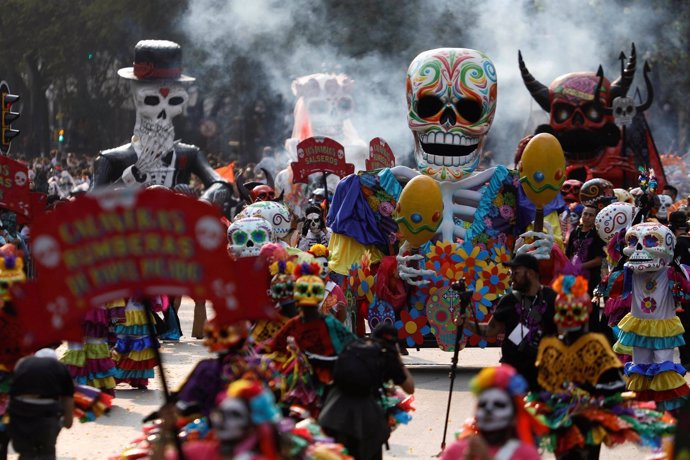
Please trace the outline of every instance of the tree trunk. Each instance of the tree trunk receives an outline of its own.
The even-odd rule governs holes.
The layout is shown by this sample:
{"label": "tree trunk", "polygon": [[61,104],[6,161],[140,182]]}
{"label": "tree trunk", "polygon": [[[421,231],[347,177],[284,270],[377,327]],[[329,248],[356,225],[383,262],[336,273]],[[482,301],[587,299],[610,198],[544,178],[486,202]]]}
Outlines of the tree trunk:
{"label": "tree trunk", "polygon": [[25,60],[27,65],[28,77],[27,86],[29,90],[29,94],[25,95],[29,103],[24,106],[28,108],[24,112],[27,121],[23,125],[23,131],[22,135],[28,138],[26,156],[30,158],[37,156],[43,153],[48,154],[51,147],[48,115],[48,104],[46,96],[46,88],[39,67],[39,57],[37,51],[32,51],[26,55]]}

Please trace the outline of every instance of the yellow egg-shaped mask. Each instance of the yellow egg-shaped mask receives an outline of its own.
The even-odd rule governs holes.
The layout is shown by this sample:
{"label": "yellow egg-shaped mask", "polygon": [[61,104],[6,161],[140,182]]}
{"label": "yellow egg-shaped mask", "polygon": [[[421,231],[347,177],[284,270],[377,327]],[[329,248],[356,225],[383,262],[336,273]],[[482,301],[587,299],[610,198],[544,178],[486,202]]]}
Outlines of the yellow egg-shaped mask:
{"label": "yellow egg-shaped mask", "polygon": [[443,201],[440,187],[437,181],[428,176],[420,175],[410,180],[404,188],[398,200],[395,215],[395,220],[398,224],[400,234],[404,240],[408,241],[411,246],[416,248],[427,242],[435,235],[442,220],[443,212]]}
{"label": "yellow egg-shaped mask", "polygon": [[531,202],[538,208],[542,208],[557,196],[565,179],[565,159],[562,148],[559,142],[552,134],[542,133],[533,137],[526,146],[522,155],[518,170],[520,176],[519,180],[523,190]]}

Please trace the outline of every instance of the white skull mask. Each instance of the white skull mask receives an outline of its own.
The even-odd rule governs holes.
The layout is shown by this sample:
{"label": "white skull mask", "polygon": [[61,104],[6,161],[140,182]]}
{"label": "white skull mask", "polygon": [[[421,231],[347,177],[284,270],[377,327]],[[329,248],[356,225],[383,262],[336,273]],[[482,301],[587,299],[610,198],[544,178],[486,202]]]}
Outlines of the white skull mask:
{"label": "white skull mask", "polygon": [[336,139],[341,139],[344,134],[345,123],[352,115],[354,108],[354,103],[351,95],[354,84],[353,80],[343,74],[336,75],[332,74],[319,73],[298,78],[292,82],[292,91],[299,99],[306,110],[313,133],[320,136],[326,136]]}
{"label": "white skull mask", "polygon": [[657,211],[656,216],[665,221],[668,217],[668,209],[673,203],[672,198],[667,195],[663,194],[658,196],[660,201],[660,205]]}
{"label": "white skull mask", "polygon": [[612,237],[623,229],[629,227],[637,213],[638,209],[630,203],[624,202],[617,202],[609,205],[602,209],[597,215],[595,219],[595,227],[601,239],[608,243]]}
{"label": "white skull mask", "polygon": [[326,257],[315,257],[314,259],[316,263],[317,263],[321,266],[321,270],[320,275],[323,280],[327,280],[329,272],[330,271],[328,263],[328,258]]}
{"label": "white skull mask", "polygon": [[173,118],[181,114],[189,97],[185,86],[179,83],[167,82],[144,82],[136,81],[131,83],[136,111],[136,120],[134,132],[145,145],[147,137],[160,132],[162,130],[167,132],[163,144],[167,148],[172,150],[174,135]]}
{"label": "white skull mask", "polygon": [[625,96],[627,97],[617,97],[613,100],[612,107],[614,122],[618,127],[628,126],[631,124],[636,113],[636,109],[632,98]]}
{"label": "white skull mask", "polygon": [[629,258],[624,267],[640,272],[655,272],[660,270],[669,265],[673,258],[676,239],[670,229],[658,223],[642,223],[634,226],[627,231],[625,236],[626,246],[622,252]]}
{"label": "white skull mask", "polygon": [[291,216],[289,210],[284,204],[272,201],[263,201],[250,204],[236,216],[236,219],[242,219],[248,217],[259,217],[264,219],[272,225],[274,235],[277,239],[281,239],[287,236],[291,228]]}
{"label": "white skull mask", "polygon": [[235,442],[241,440],[247,436],[251,425],[249,410],[245,402],[240,399],[228,397],[221,402],[218,408],[211,415],[211,420],[216,430],[216,434],[220,441],[224,441]]}
{"label": "white skull mask", "polygon": [[477,402],[476,415],[477,428],[481,431],[494,431],[506,429],[510,426],[514,418],[515,414],[513,403],[508,393],[498,388],[489,388],[480,394]]}
{"label": "white skull mask", "polygon": [[496,109],[497,81],[494,65],[488,57],[479,51],[461,48],[444,48],[423,52],[414,59],[407,72],[407,92],[408,124],[413,133],[415,141],[415,156],[419,171],[438,180],[458,180],[475,170],[478,164],[486,135],[491,126]]}
{"label": "white skull mask", "polygon": [[274,242],[274,236],[273,229],[269,222],[262,218],[256,217],[249,217],[236,220],[228,227],[227,236],[230,250],[234,256],[240,258],[245,257],[258,256],[262,246],[270,242]]}

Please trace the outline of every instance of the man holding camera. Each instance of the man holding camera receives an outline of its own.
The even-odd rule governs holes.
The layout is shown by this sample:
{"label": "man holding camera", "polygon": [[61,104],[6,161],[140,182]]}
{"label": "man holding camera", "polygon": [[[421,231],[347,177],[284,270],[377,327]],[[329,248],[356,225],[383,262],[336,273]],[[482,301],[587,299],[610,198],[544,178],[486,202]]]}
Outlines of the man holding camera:
{"label": "man holding camera", "polygon": [[487,337],[494,337],[504,333],[501,362],[513,366],[528,382],[531,390],[539,389],[535,361],[539,343],[542,337],[557,334],[557,329],[553,319],[555,313],[554,306],[556,294],[550,287],[540,286],[538,261],[534,256],[527,254],[520,254],[504,264],[511,268],[510,280],[512,292],[502,297],[497,304],[492,317],[487,325],[479,325],[479,329],[471,322],[466,322],[465,327],[474,332],[478,332]]}

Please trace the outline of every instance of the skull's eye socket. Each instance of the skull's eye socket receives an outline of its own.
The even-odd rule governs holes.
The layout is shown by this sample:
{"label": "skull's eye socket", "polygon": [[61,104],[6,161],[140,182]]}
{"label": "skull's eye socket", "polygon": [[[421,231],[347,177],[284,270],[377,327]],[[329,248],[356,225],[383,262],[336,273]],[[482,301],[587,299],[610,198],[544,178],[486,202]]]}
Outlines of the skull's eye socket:
{"label": "skull's eye socket", "polygon": [[339,110],[345,112],[349,112],[352,108],[353,104],[351,99],[346,97],[343,97],[338,100],[338,106]]}
{"label": "skull's eye socket", "polygon": [[155,106],[159,104],[160,102],[160,98],[157,96],[146,96],[144,99],[144,104],[151,106]]}
{"label": "skull's eye socket", "polygon": [[585,108],[584,113],[586,117],[590,120],[594,122],[598,122],[602,120],[603,114],[598,108],[591,104]]}
{"label": "skull's eye socket", "polygon": [[643,243],[644,247],[649,248],[654,248],[658,246],[659,244],[659,239],[654,235],[646,235],[643,240]]}
{"label": "skull's eye socket", "polygon": [[247,233],[243,231],[236,231],[236,232],[232,234],[232,240],[235,245],[243,245],[247,243],[248,237]]}
{"label": "skull's eye socket", "polygon": [[308,285],[302,284],[298,285],[297,286],[297,291],[301,294],[306,294],[308,291]]}
{"label": "skull's eye socket", "polygon": [[439,113],[444,107],[444,103],[436,96],[429,95],[421,98],[417,103],[417,112],[420,117],[424,118],[428,118],[433,116]]}
{"label": "skull's eye socket", "polygon": [[624,110],[620,107],[617,107],[615,110],[615,114],[620,116],[621,114],[622,116],[623,111]]}
{"label": "skull's eye socket", "polygon": [[311,115],[323,114],[327,113],[329,110],[329,106],[327,102],[325,101],[320,101],[316,100],[318,101],[312,101],[309,105],[309,111]]}
{"label": "skull's eye socket", "polygon": [[578,307],[574,307],[572,310],[572,312],[573,316],[578,317],[582,315],[582,308]]}
{"label": "skull's eye socket", "polygon": [[312,293],[315,295],[319,295],[323,293],[323,289],[321,286],[317,285],[316,285],[312,287]]}
{"label": "skull's eye socket", "polygon": [[265,242],[266,240],[266,232],[262,230],[255,230],[251,232],[252,239],[254,242],[259,244]]}
{"label": "skull's eye socket", "polygon": [[170,106],[171,105],[174,106],[182,104],[184,102],[184,98],[180,96],[177,96],[170,98],[168,102]]}
{"label": "skull's eye socket", "polygon": [[553,117],[556,122],[561,123],[565,122],[571,115],[573,110],[572,106],[561,104],[554,104],[554,113]]}
{"label": "skull's eye socket", "polygon": [[482,113],[482,108],[480,103],[473,99],[465,98],[459,101],[454,105],[458,113],[467,121],[471,123],[475,123],[480,120]]}
{"label": "skull's eye socket", "polygon": [[631,114],[633,113],[634,109],[634,107],[632,106],[627,106],[627,108],[625,110],[626,114],[630,115]]}
{"label": "skull's eye socket", "polygon": [[633,247],[637,246],[638,242],[638,238],[635,236],[633,235],[628,238],[628,245],[629,247]]}
{"label": "skull's eye socket", "polygon": [[495,401],[494,403],[494,407],[497,409],[504,409],[508,407],[508,404],[504,401]]}

